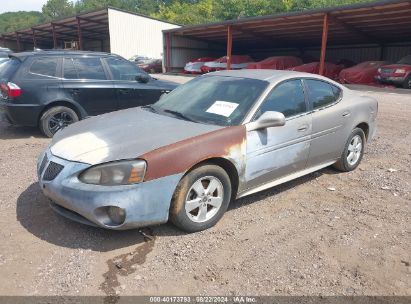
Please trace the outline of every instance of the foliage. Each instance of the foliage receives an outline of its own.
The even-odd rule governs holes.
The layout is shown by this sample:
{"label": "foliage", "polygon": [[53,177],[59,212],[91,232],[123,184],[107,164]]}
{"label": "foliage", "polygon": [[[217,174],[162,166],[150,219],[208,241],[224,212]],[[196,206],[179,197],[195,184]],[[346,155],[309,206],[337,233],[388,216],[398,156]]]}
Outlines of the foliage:
{"label": "foliage", "polygon": [[33,25],[41,23],[44,21],[44,17],[42,13],[38,12],[30,11],[21,11],[19,12],[9,12],[0,14],[0,33],[5,33],[32,26]]}
{"label": "foliage", "polygon": [[43,14],[45,19],[49,21],[52,20],[57,19],[71,15],[72,15],[76,12],[75,11],[73,3],[68,0],[48,0],[46,4],[42,7],[42,12]]}

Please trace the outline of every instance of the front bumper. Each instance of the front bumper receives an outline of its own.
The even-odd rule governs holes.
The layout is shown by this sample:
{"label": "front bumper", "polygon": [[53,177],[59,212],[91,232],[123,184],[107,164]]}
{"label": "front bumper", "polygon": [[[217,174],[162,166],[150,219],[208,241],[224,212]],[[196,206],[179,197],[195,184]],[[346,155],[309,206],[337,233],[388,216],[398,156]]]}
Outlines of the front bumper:
{"label": "front bumper", "polygon": [[405,77],[389,76],[380,75],[376,76],[376,78],[379,82],[384,83],[398,85],[402,85],[405,80]]}
{"label": "front bumper", "polygon": [[43,109],[43,106],[32,104],[15,104],[4,100],[0,100],[0,110],[6,118],[11,124],[25,126],[37,126],[38,124],[39,117]]}
{"label": "front bumper", "polygon": [[[65,217],[81,223],[117,230],[122,230],[164,223],[168,221],[169,208],[173,193],[183,174],[178,174],[138,184],[115,186],[104,186],[84,184],[77,179],[78,174],[91,166],[88,164],[68,161],[53,155],[48,149],[40,156],[37,168],[39,183],[44,195],[52,201],[52,208]],[[100,211],[111,206],[115,206],[124,209],[126,214],[124,222],[120,225],[116,225],[107,222],[107,216]],[[63,167],[54,179],[48,180],[49,167],[52,162]]]}

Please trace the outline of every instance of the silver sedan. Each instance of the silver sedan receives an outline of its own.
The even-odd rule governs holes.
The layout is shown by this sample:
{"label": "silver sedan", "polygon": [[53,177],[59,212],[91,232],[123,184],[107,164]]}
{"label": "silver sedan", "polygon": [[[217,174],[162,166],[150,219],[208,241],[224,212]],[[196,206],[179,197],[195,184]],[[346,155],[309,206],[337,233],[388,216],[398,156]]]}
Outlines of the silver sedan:
{"label": "silver sedan", "polygon": [[317,75],[286,71],[258,70],[219,71],[198,77],[179,87],[153,105],[105,114],[76,123],[58,132],[50,145],[39,158],[37,171],[40,185],[45,195],[50,198],[52,208],[64,216],[83,223],[118,230],[163,223],[169,220],[188,233],[203,230],[215,225],[223,215],[231,201],[294,179],[331,165],[342,171],[352,171],[360,164],[366,144],[375,135],[378,106],[376,99],[362,96],[329,79]]}

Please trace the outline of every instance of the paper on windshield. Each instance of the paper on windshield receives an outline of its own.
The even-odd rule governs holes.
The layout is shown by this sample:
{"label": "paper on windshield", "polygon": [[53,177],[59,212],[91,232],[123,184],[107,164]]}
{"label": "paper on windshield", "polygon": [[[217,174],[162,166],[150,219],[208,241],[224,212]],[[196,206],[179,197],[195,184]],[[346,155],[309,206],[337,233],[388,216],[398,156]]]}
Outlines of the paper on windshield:
{"label": "paper on windshield", "polygon": [[238,106],[239,104],[231,102],[224,101],[220,101],[216,100],[206,111],[206,112],[215,114],[227,117],[229,117]]}

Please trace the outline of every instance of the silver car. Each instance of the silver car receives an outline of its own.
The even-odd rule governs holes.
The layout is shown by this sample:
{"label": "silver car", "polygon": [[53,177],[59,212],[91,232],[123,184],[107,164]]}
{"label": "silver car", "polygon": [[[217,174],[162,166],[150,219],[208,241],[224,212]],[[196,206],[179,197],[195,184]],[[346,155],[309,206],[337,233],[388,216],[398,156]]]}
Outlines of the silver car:
{"label": "silver car", "polygon": [[166,95],[153,105],[105,114],[76,123],[58,132],[47,149],[40,156],[37,169],[40,187],[50,200],[52,208],[64,216],[82,223],[119,230],[164,223],[170,220],[178,227],[189,232],[204,230],[214,225],[223,215],[231,201],[294,179],[331,165],[342,171],[352,171],[360,164],[366,144],[375,134],[378,105],[376,100],[360,95],[329,79],[317,75],[286,71],[260,70],[217,71],[195,78]]}

